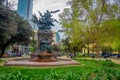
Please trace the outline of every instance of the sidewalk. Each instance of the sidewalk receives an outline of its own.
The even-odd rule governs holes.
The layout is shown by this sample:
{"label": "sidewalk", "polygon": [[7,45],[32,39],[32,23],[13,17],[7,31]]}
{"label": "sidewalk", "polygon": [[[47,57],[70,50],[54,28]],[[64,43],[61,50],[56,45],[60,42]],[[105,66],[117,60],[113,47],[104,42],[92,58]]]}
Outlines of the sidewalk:
{"label": "sidewalk", "polygon": [[29,56],[24,56],[20,57],[13,57],[5,58],[1,58],[1,60],[10,61],[16,59],[25,59],[31,57]]}
{"label": "sidewalk", "polygon": [[[116,63],[119,64],[120,64],[120,58],[110,57],[111,58],[106,58],[106,59],[102,57],[98,57],[93,59],[94,58],[88,57],[90,58],[83,57],[82,59],[95,60],[107,60],[105,59],[110,60],[111,60],[111,61]],[[27,59],[31,58],[28,56],[25,56],[21,57],[17,57],[5,58],[1,58],[1,60],[10,61],[16,59],[24,59],[29,58]],[[66,57],[68,56],[61,56],[63,57],[58,57],[58,59],[61,58],[61,59],[65,59],[69,61],[71,59]]]}
{"label": "sidewalk", "polygon": [[107,60],[105,59],[110,60],[112,60],[110,61],[117,63],[115,64],[120,64],[120,58],[112,58],[114,57],[106,58],[106,59],[102,57],[98,57],[93,59],[94,58],[87,58],[83,57],[82,59],[95,60]]}
{"label": "sidewalk", "polygon": [[[10,61],[8,60],[20,59],[29,59],[31,57],[29,56],[23,56],[21,57],[11,57],[5,58],[1,58],[1,60]],[[64,59],[70,60],[71,59],[66,57],[68,56],[63,56],[61,57],[57,57],[59,60],[59,58]]]}

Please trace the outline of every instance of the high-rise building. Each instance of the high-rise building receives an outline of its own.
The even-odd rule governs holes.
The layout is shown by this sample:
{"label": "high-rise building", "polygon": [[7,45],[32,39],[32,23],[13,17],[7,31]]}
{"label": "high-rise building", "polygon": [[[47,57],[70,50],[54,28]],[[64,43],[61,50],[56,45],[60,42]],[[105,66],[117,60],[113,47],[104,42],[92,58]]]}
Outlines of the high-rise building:
{"label": "high-rise building", "polygon": [[56,32],[56,41],[59,42],[60,42],[60,36],[58,32]]}
{"label": "high-rise building", "polygon": [[[18,11],[17,9],[18,14],[30,23],[32,27],[33,24],[31,20],[32,20],[32,16],[33,4],[33,0],[18,0]],[[28,46],[21,46],[21,50],[23,54],[24,52],[26,55],[29,51],[27,50],[29,50]]]}
{"label": "high-rise building", "polygon": [[32,16],[33,4],[33,0],[18,0],[18,14],[26,20],[29,21],[29,22],[32,26],[31,18],[32,20]]}
{"label": "high-rise building", "polygon": [[53,40],[52,44],[56,44],[60,43],[61,40],[60,35],[57,31],[56,33],[53,29],[52,34],[53,32]]}

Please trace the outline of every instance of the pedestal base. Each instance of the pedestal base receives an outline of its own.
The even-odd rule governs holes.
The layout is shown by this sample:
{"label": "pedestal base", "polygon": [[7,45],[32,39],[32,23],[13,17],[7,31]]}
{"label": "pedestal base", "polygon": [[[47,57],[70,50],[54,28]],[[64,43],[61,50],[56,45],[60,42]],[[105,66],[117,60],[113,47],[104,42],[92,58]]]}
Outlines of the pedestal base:
{"label": "pedestal base", "polygon": [[56,55],[52,53],[42,52],[43,53],[37,52],[39,53],[35,53],[31,54],[31,56],[30,61],[35,62],[53,62],[57,61],[57,56]]}

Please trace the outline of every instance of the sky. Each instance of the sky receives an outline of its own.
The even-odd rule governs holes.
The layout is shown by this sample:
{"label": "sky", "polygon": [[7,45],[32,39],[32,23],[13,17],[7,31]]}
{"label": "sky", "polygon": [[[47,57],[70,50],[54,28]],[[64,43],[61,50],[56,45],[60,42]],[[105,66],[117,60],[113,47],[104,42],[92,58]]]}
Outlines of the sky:
{"label": "sky", "polygon": [[[38,10],[42,13],[43,13],[47,10],[48,10],[52,11],[50,10],[54,11],[59,9],[61,11],[59,12],[54,14],[53,17],[54,18],[58,20],[59,22],[59,19],[58,14],[62,13],[63,9],[68,7],[70,7],[66,5],[66,2],[69,0],[33,0],[33,15],[34,13],[38,15]],[[60,28],[61,30],[61,25],[60,25],[57,23],[54,24],[56,25],[52,27],[53,30],[58,31]],[[13,1],[16,3],[15,9],[17,9],[17,5],[18,1],[19,0],[8,0],[12,2]],[[61,38],[63,34],[61,32]]]}
{"label": "sky", "polygon": [[[52,11],[50,10],[54,11],[59,9],[61,11],[59,12],[54,14],[53,17],[54,18],[58,20],[59,21],[58,13],[59,15],[63,10],[64,8],[68,7],[66,4],[66,2],[69,0],[34,0],[33,5],[33,13],[34,13],[38,14],[38,10],[43,13],[47,11],[45,10],[49,10]],[[55,23],[55,26],[52,27],[53,30],[57,31],[62,28],[61,27],[59,24]]]}

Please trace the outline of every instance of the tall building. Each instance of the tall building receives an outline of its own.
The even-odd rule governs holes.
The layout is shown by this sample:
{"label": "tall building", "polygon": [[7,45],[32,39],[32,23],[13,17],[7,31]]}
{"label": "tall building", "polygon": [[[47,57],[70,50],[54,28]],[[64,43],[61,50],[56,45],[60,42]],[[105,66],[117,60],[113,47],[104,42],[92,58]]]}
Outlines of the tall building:
{"label": "tall building", "polygon": [[53,40],[52,44],[56,44],[60,43],[61,39],[60,40],[60,36],[58,32],[52,31],[53,35]]}
{"label": "tall building", "polygon": [[31,18],[32,20],[32,16],[33,4],[33,0],[18,0],[18,14],[26,20],[29,21],[29,22],[32,26]]}
{"label": "tall building", "polygon": [[56,42],[60,42],[60,36],[58,32],[56,32]]}
{"label": "tall building", "polygon": [[[18,11],[17,9],[18,14],[30,23],[32,27],[33,24],[31,20],[32,20],[32,16],[33,4],[33,0],[18,0],[18,9],[17,7]],[[21,50],[19,50],[23,52],[22,53],[28,54],[29,50],[28,46],[21,46]]]}

